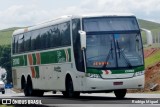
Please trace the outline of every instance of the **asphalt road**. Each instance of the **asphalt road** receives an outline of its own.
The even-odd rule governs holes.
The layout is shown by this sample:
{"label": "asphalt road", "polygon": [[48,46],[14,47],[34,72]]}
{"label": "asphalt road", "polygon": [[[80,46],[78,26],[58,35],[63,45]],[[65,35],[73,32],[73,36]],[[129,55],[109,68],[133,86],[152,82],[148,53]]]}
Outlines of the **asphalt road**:
{"label": "asphalt road", "polygon": [[[17,93],[9,89],[6,89],[6,93],[5,94],[1,94],[0,92],[1,104],[3,99],[11,99],[11,103],[18,104],[24,104],[26,100],[26,103],[30,103],[31,99],[32,101],[36,101],[32,103],[36,103],[36,102],[41,105],[41,103],[46,106],[65,106],[63,107],[69,106],[67,107],[74,106],[81,106],[83,103],[83,106],[89,107],[93,107],[102,106],[106,107],[106,105],[116,107],[136,107],[134,106],[147,107],[160,106],[160,94],[145,94],[137,93],[139,94],[128,93],[125,98],[120,100],[115,97],[113,93],[105,93],[87,94],[80,94],[82,95],[78,98],[64,98],[62,94],[61,93],[53,94],[50,92],[46,92],[43,97],[24,97],[24,94],[22,93]],[[22,102],[17,102],[20,101]]]}

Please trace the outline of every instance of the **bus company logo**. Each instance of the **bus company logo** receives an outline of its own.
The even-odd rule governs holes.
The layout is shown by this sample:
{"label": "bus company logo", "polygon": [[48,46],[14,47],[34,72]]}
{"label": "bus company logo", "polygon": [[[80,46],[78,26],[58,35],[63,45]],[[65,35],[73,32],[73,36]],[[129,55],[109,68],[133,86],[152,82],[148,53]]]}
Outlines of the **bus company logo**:
{"label": "bus company logo", "polygon": [[102,73],[106,75],[112,74],[111,70],[102,70]]}
{"label": "bus company logo", "polygon": [[13,58],[13,65],[19,65],[20,63],[20,62],[19,58],[15,58],[14,60]]}
{"label": "bus company logo", "polygon": [[11,99],[2,99],[2,104],[11,104]]}
{"label": "bus company logo", "polygon": [[134,70],[125,70],[125,73],[134,73]]}
{"label": "bus company logo", "polygon": [[54,67],[54,71],[61,72],[61,67],[57,66],[59,67]]}

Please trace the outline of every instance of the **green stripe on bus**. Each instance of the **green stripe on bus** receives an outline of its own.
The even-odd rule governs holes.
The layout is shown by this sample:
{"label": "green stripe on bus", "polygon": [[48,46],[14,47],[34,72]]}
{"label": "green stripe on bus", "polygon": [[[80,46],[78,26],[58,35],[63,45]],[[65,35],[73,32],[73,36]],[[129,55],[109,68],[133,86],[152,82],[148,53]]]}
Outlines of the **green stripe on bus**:
{"label": "green stripe on bus", "polygon": [[102,74],[101,70],[95,69],[87,69],[87,73],[98,74]]}
{"label": "green stripe on bus", "polygon": [[[65,63],[67,60],[67,62],[71,62],[71,49],[69,48],[70,49],[66,49],[68,50],[68,54],[66,56],[65,49],[58,50],[54,51],[42,52],[40,53],[41,63],[41,64],[45,64],[58,63]],[[29,61],[27,64],[27,55],[22,55],[20,56],[12,57],[12,65],[13,67],[20,66],[27,66],[28,63],[29,65]],[[37,61],[35,53],[32,54],[33,61],[33,65],[36,65],[37,63]],[[69,57],[68,61],[67,58],[67,57]]]}
{"label": "green stripe on bus", "polygon": [[[133,73],[137,72],[142,71],[144,70],[144,66],[139,66],[141,67],[136,67],[132,69],[120,70],[110,70],[111,72],[111,74],[120,74],[129,73]],[[87,67],[87,73],[98,74],[102,74],[103,73],[102,70],[94,69],[88,69]],[[105,71],[105,70],[104,69],[104,71]]]}
{"label": "green stripe on bus", "polygon": [[25,55],[21,55],[23,56],[17,56],[13,58],[12,59],[12,66],[26,66],[27,64],[27,56]]}
{"label": "green stripe on bus", "polygon": [[[66,57],[65,50],[59,50],[55,51],[45,52],[41,53],[41,64],[55,63],[61,63],[66,62]],[[71,52],[69,48],[69,57],[71,57]],[[69,62],[71,62],[71,59],[69,59]]]}

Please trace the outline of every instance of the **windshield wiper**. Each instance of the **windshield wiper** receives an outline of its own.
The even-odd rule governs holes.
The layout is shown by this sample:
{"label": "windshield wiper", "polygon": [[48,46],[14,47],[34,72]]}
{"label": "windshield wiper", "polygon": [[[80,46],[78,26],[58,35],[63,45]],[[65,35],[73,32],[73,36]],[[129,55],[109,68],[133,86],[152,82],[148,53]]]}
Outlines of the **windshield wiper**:
{"label": "windshield wiper", "polygon": [[[109,47],[111,47],[105,61],[108,62],[108,61],[110,57],[110,54],[113,60],[113,51],[112,40],[111,41],[111,46]],[[104,69],[106,66],[106,64],[104,64],[103,67]]]}
{"label": "windshield wiper", "polygon": [[119,55],[119,59],[120,57],[120,53],[122,55],[125,60],[126,64],[130,67],[132,67],[132,66],[129,60],[128,61],[128,57],[127,59],[126,56],[124,52],[122,51],[125,51],[120,49],[118,41],[116,41],[117,46]]}

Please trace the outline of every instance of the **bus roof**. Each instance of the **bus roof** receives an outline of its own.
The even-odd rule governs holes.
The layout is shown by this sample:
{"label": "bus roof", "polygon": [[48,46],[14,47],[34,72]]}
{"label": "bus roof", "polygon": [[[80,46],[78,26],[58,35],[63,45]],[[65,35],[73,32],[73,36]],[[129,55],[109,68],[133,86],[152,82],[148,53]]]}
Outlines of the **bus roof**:
{"label": "bus roof", "polygon": [[13,32],[13,36],[19,34],[29,31],[35,30],[38,29],[45,27],[50,26],[61,23],[68,21],[75,18],[84,18],[99,17],[110,17],[115,16],[113,17],[124,16],[134,16],[133,14],[127,13],[120,13],[116,14],[110,13],[112,14],[108,13],[110,14],[93,14],[79,15],[68,15],[64,16],[54,19],[44,22],[37,24],[29,27],[23,28],[25,29],[20,29],[16,30]]}

